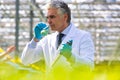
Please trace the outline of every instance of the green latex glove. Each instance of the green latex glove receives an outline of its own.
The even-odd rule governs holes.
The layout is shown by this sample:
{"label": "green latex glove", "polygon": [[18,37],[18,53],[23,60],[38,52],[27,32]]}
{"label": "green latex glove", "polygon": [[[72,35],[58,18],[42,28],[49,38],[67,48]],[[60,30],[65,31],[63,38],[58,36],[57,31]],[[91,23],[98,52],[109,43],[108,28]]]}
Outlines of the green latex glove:
{"label": "green latex glove", "polygon": [[68,60],[71,56],[72,54],[71,50],[72,52],[72,40],[71,40],[65,44],[63,44],[62,48],[60,50],[60,54],[67,58]]}

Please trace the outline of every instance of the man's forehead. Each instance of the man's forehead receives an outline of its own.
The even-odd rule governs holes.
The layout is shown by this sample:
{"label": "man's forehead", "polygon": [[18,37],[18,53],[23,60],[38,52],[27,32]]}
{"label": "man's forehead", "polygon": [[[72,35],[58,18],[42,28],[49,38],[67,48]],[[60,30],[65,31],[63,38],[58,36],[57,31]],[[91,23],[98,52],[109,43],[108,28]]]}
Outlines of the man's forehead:
{"label": "man's forehead", "polygon": [[58,10],[54,8],[50,8],[47,10],[47,14],[57,14],[58,12]]}
{"label": "man's forehead", "polygon": [[51,8],[51,7],[46,10],[58,11],[57,10],[59,9],[57,8]]}

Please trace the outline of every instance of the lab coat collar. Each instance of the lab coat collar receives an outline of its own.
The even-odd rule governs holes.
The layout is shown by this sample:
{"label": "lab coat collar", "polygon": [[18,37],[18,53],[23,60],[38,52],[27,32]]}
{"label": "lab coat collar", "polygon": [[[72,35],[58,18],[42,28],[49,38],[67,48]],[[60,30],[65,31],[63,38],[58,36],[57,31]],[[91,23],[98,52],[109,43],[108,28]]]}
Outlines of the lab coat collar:
{"label": "lab coat collar", "polygon": [[71,27],[68,33],[60,45],[58,49],[63,45],[61,44],[65,44],[69,41],[73,39],[73,38],[76,34],[75,35],[76,30],[76,26],[75,28],[74,24],[71,23]]}

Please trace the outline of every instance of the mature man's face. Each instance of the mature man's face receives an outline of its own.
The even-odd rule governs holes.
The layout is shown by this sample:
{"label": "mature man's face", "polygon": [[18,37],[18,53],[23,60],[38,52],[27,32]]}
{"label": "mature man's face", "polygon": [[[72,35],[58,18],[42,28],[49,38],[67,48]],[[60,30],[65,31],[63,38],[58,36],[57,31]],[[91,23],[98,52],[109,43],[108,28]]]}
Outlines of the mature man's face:
{"label": "mature man's face", "polygon": [[51,30],[56,31],[62,32],[61,31],[63,30],[65,29],[63,28],[67,27],[64,25],[66,25],[66,21],[67,17],[66,19],[65,14],[61,14],[57,11],[59,10],[55,8],[49,8],[47,12],[47,21],[51,29]]}

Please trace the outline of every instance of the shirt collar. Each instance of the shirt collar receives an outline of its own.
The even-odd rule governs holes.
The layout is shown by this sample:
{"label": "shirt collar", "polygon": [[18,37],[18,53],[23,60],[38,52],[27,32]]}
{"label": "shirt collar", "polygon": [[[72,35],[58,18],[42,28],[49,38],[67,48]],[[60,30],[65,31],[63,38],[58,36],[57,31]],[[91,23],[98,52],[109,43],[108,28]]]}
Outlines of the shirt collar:
{"label": "shirt collar", "polygon": [[64,29],[61,33],[65,34],[66,36],[70,30],[72,24],[70,22],[69,26]]}

